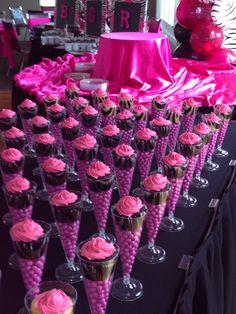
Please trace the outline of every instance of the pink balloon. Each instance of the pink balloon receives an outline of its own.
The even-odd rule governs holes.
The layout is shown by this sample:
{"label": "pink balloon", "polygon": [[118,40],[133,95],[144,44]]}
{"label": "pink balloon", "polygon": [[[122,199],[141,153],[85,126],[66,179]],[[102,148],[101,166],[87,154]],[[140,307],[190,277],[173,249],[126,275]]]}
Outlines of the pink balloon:
{"label": "pink balloon", "polygon": [[212,6],[209,4],[202,3],[197,0],[181,0],[177,8],[176,13],[177,20],[180,25],[185,28],[190,30],[200,23],[205,22],[210,22],[211,20],[211,14]]}
{"label": "pink balloon", "polygon": [[193,30],[191,34],[190,41],[192,48],[199,54],[204,55],[208,55],[218,48],[220,48],[223,42],[224,38],[223,30],[219,26],[212,22],[205,22],[207,23],[202,23],[196,26]]}

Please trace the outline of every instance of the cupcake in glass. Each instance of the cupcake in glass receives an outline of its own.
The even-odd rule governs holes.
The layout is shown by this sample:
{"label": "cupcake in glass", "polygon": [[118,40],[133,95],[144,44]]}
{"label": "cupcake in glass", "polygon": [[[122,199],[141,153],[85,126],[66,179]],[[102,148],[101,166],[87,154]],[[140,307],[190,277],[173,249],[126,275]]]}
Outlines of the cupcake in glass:
{"label": "cupcake in glass", "polygon": [[177,139],[179,133],[181,122],[182,116],[182,112],[180,108],[176,107],[170,107],[166,112],[166,119],[172,122],[169,135],[169,148],[170,152],[173,152],[175,148]]}
{"label": "cupcake in glass", "polygon": [[[144,128],[140,130],[135,134],[135,140],[137,155],[137,162],[141,180],[141,182],[147,177],[150,171],[151,166],[155,149],[157,139],[156,132],[151,130],[147,128]],[[141,188],[137,188],[132,191],[133,196],[134,195],[141,196],[142,193]]]}
{"label": "cupcake in glass", "polygon": [[82,110],[80,116],[81,124],[80,131],[80,135],[89,134],[96,137],[98,127],[97,122],[98,116],[98,111],[94,108],[92,106],[88,105]]}
{"label": "cupcake in glass", "polygon": [[99,109],[99,105],[105,101],[108,97],[108,93],[102,89],[99,88],[97,89],[96,90],[92,92],[92,99],[94,108],[98,110]]}
{"label": "cupcake in glass", "polygon": [[32,130],[33,134],[38,134],[47,133],[49,132],[50,122],[50,121],[46,119],[46,118],[42,116],[36,115],[31,121],[32,126]]}
{"label": "cupcake in glass", "polygon": [[121,110],[125,110],[125,109],[129,110],[132,109],[133,104],[134,102],[134,98],[131,94],[124,92],[120,92],[117,99]]}
{"label": "cupcake in glass", "polygon": [[50,198],[50,202],[54,217],[56,222],[67,261],[68,262],[63,264],[56,268],[55,274],[56,278],[63,281],[74,283],[81,281],[83,278],[78,263],[75,262],[76,249],[81,218],[81,196],[80,192],[71,191],[67,190],[63,190],[54,194]]}
{"label": "cupcake in glass", "polygon": [[203,122],[204,122],[211,127],[212,135],[209,145],[206,158],[206,161],[204,165],[204,170],[209,171],[215,171],[219,169],[219,164],[215,162],[212,161],[213,154],[214,152],[222,122],[222,119],[213,112],[209,113],[211,114],[206,114],[202,116]]}
{"label": "cupcake in glass", "polygon": [[21,151],[17,149],[13,148],[10,148],[3,150],[1,154],[0,155],[0,164],[2,177],[5,184],[10,180],[16,176],[22,176],[23,173],[24,163],[25,158]]}
{"label": "cupcake in glass", "polygon": [[130,277],[140,240],[143,229],[144,221],[147,211],[146,207],[138,197],[126,195],[119,200],[112,208],[112,214],[115,231],[116,236],[120,250],[121,263],[123,274],[123,278],[116,279],[112,285],[111,294],[113,297],[121,301],[133,301],[141,297],[143,293],[143,288],[141,283],[136,279]]}
{"label": "cupcake in glass", "polygon": [[148,110],[145,106],[141,105],[134,105],[132,110],[135,117],[135,121],[134,132],[135,133],[142,129],[146,127],[148,119]]}
{"label": "cupcake in glass", "polygon": [[1,131],[5,131],[16,125],[17,121],[17,117],[16,112],[10,109],[4,108],[0,110],[0,129]]}
{"label": "cupcake in glass", "polygon": [[74,82],[69,81],[68,83],[67,81],[67,86],[65,90],[66,106],[67,110],[69,114],[69,116],[72,116],[73,112],[73,100],[77,98],[79,95],[80,90]]}
{"label": "cupcake in glass", "polygon": [[12,127],[4,132],[4,141],[6,145],[7,148],[13,148],[17,149],[23,153],[27,140],[24,132],[21,130],[13,126],[14,127]]}
{"label": "cupcake in glass", "polygon": [[159,116],[158,118],[152,120],[150,124],[151,128],[151,129],[155,131],[158,137],[157,140],[157,144],[155,149],[155,153],[157,162],[158,170],[160,172],[162,172],[163,158],[165,156],[169,137],[170,132],[172,125],[171,121],[166,119],[163,117]]}
{"label": "cupcake in glass", "polygon": [[91,313],[92,314],[105,314],[110,291],[112,283],[119,252],[119,248],[115,243],[106,240],[95,235],[89,239],[81,243],[78,247],[77,251],[77,255],[81,264],[84,277],[84,284]]}
{"label": "cupcake in glass", "polygon": [[86,134],[77,138],[74,142],[74,146],[76,154],[77,160],[77,168],[79,173],[81,188],[83,196],[83,210],[85,211],[89,211],[93,209],[92,203],[90,199],[89,198],[89,190],[86,173],[87,169],[90,165],[91,163],[95,161],[97,156],[98,150],[98,145],[96,139],[92,136],[88,134]]}
{"label": "cupcake in glass", "polygon": [[47,115],[51,122],[51,126],[50,127],[53,134],[56,139],[57,148],[58,154],[59,156],[63,156],[62,153],[62,146],[63,144],[62,137],[59,124],[60,123],[66,118],[66,108],[56,103],[56,104],[47,107]]}
{"label": "cupcake in glass", "polygon": [[155,264],[160,263],[164,261],[166,257],[166,253],[164,249],[156,245],[155,246],[155,242],[159,229],[165,210],[167,201],[171,188],[170,182],[168,181],[167,177],[162,174],[156,173],[146,178],[143,182],[143,196],[145,203],[147,207],[147,212],[146,223],[148,238],[148,245],[143,246],[139,248],[137,256],[139,260],[145,263],[150,264]]}
{"label": "cupcake in glass", "polygon": [[28,99],[25,99],[18,107],[18,109],[25,134],[27,138],[28,144],[28,148],[26,152],[27,156],[32,158],[35,157],[35,152],[32,146],[32,138],[33,134],[32,130],[31,119],[37,115],[38,107],[34,102]]}
{"label": "cupcake in glass", "polygon": [[79,180],[79,178],[78,174],[75,170],[75,166],[76,158],[74,147],[74,140],[78,137],[79,133],[79,122],[72,117],[69,117],[64,120],[60,125],[63,141],[63,143],[68,161],[69,165],[68,182],[74,182]]}
{"label": "cupcake in glass", "polygon": [[188,163],[187,159],[182,155],[176,152],[172,152],[165,156],[163,160],[163,167],[164,173],[167,177],[171,185],[171,190],[167,202],[168,216],[163,218],[160,227],[163,230],[170,232],[178,232],[184,229],[184,223],[181,219],[174,216],[175,211],[177,203],[181,190]]}
{"label": "cupcake in glass", "polygon": [[131,138],[132,140],[133,131],[135,123],[135,118],[133,114],[129,110],[125,109],[124,110],[117,114],[116,117],[116,123],[120,130],[121,130],[122,134],[120,141],[120,143],[125,144],[130,144]]}
{"label": "cupcake in glass", "polygon": [[16,253],[18,257],[18,261],[20,269],[24,282],[26,289],[31,291],[37,294],[41,281],[44,268],[48,244],[49,243],[50,225],[45,222],[41,221],[34,221],[28,218],[24,220],[13,225],[10,230],[10,234],[13,244]]}
{"label": "cupcake in glass", "polygon": [[45,106],[45,110],[48,107],[57,103],[59,103],[59,98],[54,94],[50,93],[46,95],[43,98],[43,102]]}
{"label": "cupcake in glass", "polygon": [[192,132],[184,132],[179,136],[178,143],[178,147],[179,151],[188,161],[188,165],[183,182],[182,186],[182,190],[183,192],[178,201],[178,206],[187,208],[196,206],[197,202],[197,200],[194,196],[190,195],[189,194],[189,189],[190,185],[194,172],[198,159],[199,155],[203,145],[203,142],[200,136]]}
{"label": "cupcake in glass", "polygon": [[120,144],[114,149],[112,153],[113,155],[113,161],[118,188],[120,197],[122,197],[129,194],[132,182],[133,175],[135,167],[137,155],[131,146],[124,144]]}
{"label": "cupcake in glass", "polygon": [[166,109],[167,102],[165,98],[161,96],[156,96],[156,97],[152,99],[151,104],[151,117],[152,119],[156,119],[160,117],[164,117]]}
{"label": "cupcake in glass", "polygon": [[117,104],[116,106],[115,102],[108,98],[108,99],[105,100],[101,105],[102,124],[103,127],[107,125],[114,125],[116,122],[115,118],[118,110]]}
{"label": "cupcake in glass", "polygon": [[71,116],[78,121],[80,120],[80,114],[83,109],[89,105],[89,101],[86,99],[82,97],[77,97],[79,98],[73,99],[72,105],[72,109]]}
{"label": "cupcake in glass", "polygon": [[219,133],[217,141],[217,147],[214,153],[215,156],[220,157],[224,157],[228,156],[228,151],[222,149],[222,145],[224,141],[225,135],[227,131],[229,124],[233,111],[233,107],[228,106],[230,105],[222,104],[218,104],[220,105],[215,105],[214,108],[215,113],[222,119],[222,124]]}
{"label": "cupcake in glass", "polygon": [[191,132],[193,127],[196,116],[198,110],[198,106],[194,99],[192,98],[188,98],[190,99],[186,99],[182,104],[183,112],[183,121],[182,119],[183,126],[183,130],[187,132]]}
{"label": "cupcake in glass", "polygon": [[195,170],[195,177],[192,178],[190,186],[192,187],[199,188],[205,188],[209,185],[208,180],[202,177],[201,176],[202,169],[204,165],[205,160],[212,134],[210,126],[209,126],[203,122],[196,124],[193,128],[193,132],[200,136],[203,142],[203,146],[200,152]]}
{"label": "cupcake in glass", "polygon": [[112,187],[114,179],[114,175],[111,170],[109,166],[105,165],[102,161],[96,161],[89,166],[86,172],[87,173],[87,177],[91,200],[92,200],[96,219],[100,237],[110,240],[113,240],[111,235],[105,234],[106,227],[107,221],[110,205],[112,193]]}

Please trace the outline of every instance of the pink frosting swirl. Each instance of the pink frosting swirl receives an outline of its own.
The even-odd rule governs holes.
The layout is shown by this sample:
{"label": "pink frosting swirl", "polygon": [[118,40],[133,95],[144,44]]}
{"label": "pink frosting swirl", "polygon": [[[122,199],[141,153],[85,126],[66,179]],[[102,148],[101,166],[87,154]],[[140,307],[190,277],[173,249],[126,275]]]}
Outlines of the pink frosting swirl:
{"label": "pink frosting swirl", "polygon": [[66,166],[65,162],[64,162],[61,160],[53,157],[49,157],[48,159],[43,162],[42,167],[45,172],[51,173],[55,173],[60,172],[65,170]]}
{"label": "pink frosting swirl", "polygon": [[51,101],[49,102],[57,100],[59,98],[57,96],[51,93],[50,93],[46,95],[45,95],[44,99],[47,101]]}
{"label": "pink frosting swirl", "polygon": [[131,157],[134,153],[134,151],[131,146],[125,144],[121,144],[119,145],[115,148],[115,152],[118,156],[125,157]]}
{"label": "pink frosting swirl", "polygon": [[98,111],[93,107],[89,105],[85,107],[82,111],[83,114],[88,115],[94,115],[98,114]]}
{"label": "pink frosting swirl", "polygon": [[77,86],[74,82],[69,81],[67,84],[67,90],[70,90],[79,92],[79,88]]}
{"label": "pink frosting swirl", "polygon": [[102,135],[107,136],[114,136],[119,134],[120,133],[120,129],[115,125],[105,125],[107,126],[103,127],[102,131]]}
{"label": "pink frosting swirl", "polygon": [[107,108],[116,108],[117,107],[115,103],[115,102],[108,98],[109,99],[105,100],[102,104],[102,107]]}
{"label": "pink frosting swirl", "polygon": [[136,131],[135,137],[142,140],[149,140],[153,137],[156,137],[156,132],[153,131],[148,128],[144,128],[142,129],[137,132]]}
{"label": "pink frosting swirl", "polygon": [[100,88],[97,89],[91,93],[95,96],[107,96],[107,92]]}
{"label": "pink frosting swirl", "polygon": [[31,219],[26,219],[13,225],[10,230],[10,234],[13,241],[20,241],[27,242],[36,241],[44,235],[44,231],[40,224],[39,224]]}
{"label": "pink frosting swirl", "polygon": [[102,162],[101,161],[97,161],[93,163],[88,167],[87,172],[88,175],[96,179],[103,177],[110,174],[111,172],[111,171],[110,167],[106,165]]}
{"label": "pink frosting swirl", "polygon": [[134,99],[133,98],[133,96],[132,95],[128,93],[120,92],[119,96],[118,96],[120,100],[124,100],[125,101]]}
{"label": "pink frosting swirl", "polygon": [[185,164],[186,162],[186,158],[182,155],[178,153],[174,152],[170,153],[163,158],[164,163],[170,166],[181,166]]}
{"label": "pink frosting swirl", "polygon": [[202,122],[198,124],[193,127],[193,131],[198,134],[203,135],[209,134],[211,130],[211,129],[206,123]]}
{"label": "pink frosting swirl", "polygon": [[159,103],[166,103],[166,100],[163,96],[159,95],[157,96],[154,98],[153,97],[153,101],[155,101]]}
{"label": "pink frosting swirl", "polygon": [[134,116],[130,111],[125,109],[125,110],[121,112],[116,115],[117,119],[122,120],[126,120],[132,118]]}
{"label": "pink frosting swirl", "polygon": [[31,121],[33,125],[39,126],[41,125],[45,125],[49,124],[49,121],[45,118],[42,116],[36,115]]}
{"label": "pink frosting swirl", "polygon": [[36,103],[35,103],[32,101],[28,99],[25,99],[19,106],[21,107],[19,108],[28,109],[32,109],[36,107]]}
{"label": "pink frosting swirl", "polygon": [[179,141],[183,144],[189,144],[191,145],[199,143],[201,140],[201,138],[196,134],[192,132],[186,132],[182,133],[179,137]]}
{"label": "pink frosting swirl", "polygon": [[171,125],[171,121],[168,120],[162,117],[158,117],[158,118],[152,120],[151,122],[153,126],[167,126]]}
{"label": "pink frosting swirl", "polygon": [[6,190],[11,193],[18,193],[26,191],[30,189],[30,181],[29,181],[25,178],[18,176],[15,177],[6,183]]}
{"label": "pink frosting swirl", "polygon": [[51,144],[55,143],[55,137],[54,137],[48,133],[42,133],[44,134],[40,134],[35,137],[35,141],[38,143],[47,144]]}
{"label": "pink frosting swirl", "polygon": [[188,98],[190,99],[186,99],[183,103],[183,105],[186,105],[192,107],[196,107],[197,105],[197,104],[193,98]]}
{"label": "pink frosting swirl", "polygon": [[84,243],[82,247],[81,246],[80,254],[81,256],[86,258],[89,260],[103,260],[110,257],[114,254],[116,250],[114,244],[110,242],[108,242],[104,239],[100,237],[93,237],[93,238]]}
{"label": "pink frosting swirl", "polygon": [[65,109],[65,107],[57,103],[56,103],[52,105],[47,108],[48,111],[50,112],[54,112],[59,113],[64,111]]}
{"label": "pink frosting swirl", "polygon": [[89,101],[86,99],[82,97],[79,97],[74,100],[74,105],[83,106],[89,105]]}
{"label": "pink frosting swirl", "polygon": [[51,204],[60,207],[58,206],[62,206],[69,205],[75,203],[78,199],[78,195],[72,192],[66,191],[68,190],[63,190],[53,195],[53,197],[51,199]]}
{"label": "pink frosting swirl", "polygon": [[60,289],[53,289],[41,293],[37,295],[34,299],[32,303],[32,308],[36,311],[43,314],[48,314],[65,313],[72,308],[73,304],[72,300],[70,298],[65,292]]}
{"label": "pink frosting swirl", "polygon": [[20,137],[24,137],[24,132],[21,130],[15,127],[11,127],[10,129],[5,132],[5,137],[9,139],[20,138]]}
{"label": "pink frosting swirl", "polygon": [[216,105],[215,107],[217,111],[218,112],[223,114],[227,114],[231,113],[232,109],[229,105],[225,104],[218,104],[220,105]]}
{"label": "pink frosting swirl", "polygon": [[119,214],[120,215],[130,217],[134,214],[139,213],[141,209],[143,206],[142,202],[139,197],[135,197],[131,196],[128,195],[123,197],[117,202],[116,206],[116,210]]}
{"label": "pink frosting swirl", "polygon": [[64,128],[70,129],[79,125],[79,122],[72,117],[68,117],[70,118],[66,118],[61,124],[61,127]]}
{"label": "pink frosting swirl", "polygon": [[172,106],[171,108],[170,106],[168,110],[172,112],[176,113],[180,115],[182,115],[182,112],[180,108]]}
{"label": "pink frosting swirl", "polygon": [[75,148],[81,150],[86,149],[90,149],[95,147],[97,143],[96,138],[92,136],[86,133],[86,134],[79,137],[74,141],[74,144]]}
{"label": "pink frosting swirl", "polygon": [[211,112],[211,113],[204,116],[205,121],[207,122],[220,123],[221,121],[221,119],[213,112]]}
{"label": "pink frosting swirl", "polygon": [[158,173],[151,175],[146,178],[145,179],[143,183],[144,189],[148,191],[156,191],[158,192],[164,189],[166,189],[165,188],[169,182],[166,176],[165,176],[161,174]]}
{"label": "pink frosting swirl", "polygon": [[2,159],[7,162],[15,162],[21,160],[21,159],[23,156],[23,154],[18,149],[12,148],[8,148],[10,149],[6,149],[2,151],[1,156]]}
{"label": "pink frosting swirl", "polygon": [[133,111],[136,113],[144,113],[148,111],[148,110],[145,106],[141,105],[136,105],[134,106],[133,107]]}
{"label": "pink frosting swirl", "polygon": [[12,110],[10,109],[4,108],[0,110],[0,119],[3,119],[12,118],[16,116],[16,113]]}

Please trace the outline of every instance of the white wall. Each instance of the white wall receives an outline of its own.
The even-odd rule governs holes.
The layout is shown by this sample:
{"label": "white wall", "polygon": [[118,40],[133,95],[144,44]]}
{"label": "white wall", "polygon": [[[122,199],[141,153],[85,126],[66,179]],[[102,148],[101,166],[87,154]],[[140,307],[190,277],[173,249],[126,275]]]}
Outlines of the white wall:
{"label": "white wall", "polygon": [[9,11],[8,7],[11,6],[22,6],[24,13],[28,12],[26,11],[31,9],[34,10],[39,10],[40,8],[39,4],[39,0],[0,0],[0,10],[2,10],[6,11],[7,15],[8,18],[9,16]]}

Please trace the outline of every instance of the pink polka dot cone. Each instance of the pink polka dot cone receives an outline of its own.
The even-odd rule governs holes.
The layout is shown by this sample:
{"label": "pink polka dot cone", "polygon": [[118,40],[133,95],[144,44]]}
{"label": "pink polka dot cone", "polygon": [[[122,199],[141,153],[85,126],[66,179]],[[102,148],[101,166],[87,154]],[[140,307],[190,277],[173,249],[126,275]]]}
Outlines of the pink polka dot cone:
{"label": "pink polka dot cone", "polygon": [[230,120],[228,120],[224,119],[220,129],[219,132],[217,143],[218,145],[222,145],[225,137],[225,135],[227,131],[229,123]]}
{"label": "pink polka dot cone", "polygon": [[88,134],[93,136],[96,137],[97,133],[98,125],[97,127],[97,123],[95,126],[90,127],[86,127],[81,124],[80,131],[80,136],[81,136],[87,133]]}
{"label": "pink polka dot cone", "polygon": [[110,167],[110,169],[114,169],[113,161],[112,152],[114,148],[112,147],[108,147],[102,146],[102,150],[104,163]]}
{"label": "pink polka dot cone", "polygon": [[180,129],[180,123],[175,124],[174,122],[171,126],[170,130],[169,139],[169,148],[170,152],[173,152],[175,148],[178,134]]}
{"label": "pink polka dot cone", "polygon": [[88,183],[87,181],[87,177],[86,173],[87,169],[90,165],[92,163],[96,160],[95,159],[89,160],[79,160],[78,158],[77,163],[77,167],[80,179],[80,181],[82,192],[84,195],[88,195],[89,191]]}
{"label": "pink polka dot cone", "polygon": [[73,99],[66,98],[66,108],[69,116],[76,118],[72,115],[74,114],[73,105]]}
{"label": "pink polka dot cone", "polygon": [[63,141],[66,154],[69,164],[70,168],[72,168],[73,169],[75,164],[76,158],[73,142],[74,141],[69,141],[64,139]]}
{"label": "pink polka dot cone", "polygon": [[11,207],[9,206],[8,208],[12,218],[13,223],[21,222],[22,221],[27,218],[31,218],[32,216],[32,210],[33,206],[31,204],[30,206],[20,209]]}
{"label": "pink polka dot cone", "polygon": [[195,170],[196,175],[200,176],[202,170],[206,157],[206,156],[208,149],[209,144],[204,144],[199,154],[198,159]]}
{"label": "pink polka dot cone", "polygon": [[13,174],[9,174],[2,171],[1,170],[2,178],[5,185],[8,181],[9,181],[13,179],[13,178],[17,176],[21,176],[23,175],[23,171],[19,171],[19,172]]}
{"label": "pink polka dot cone", "polygon": [[75,256],[79,230],[80,225],[80,221],[79,219],[75,221],[68,223],[61,223],[57,222],[57,226],[59,231],[60,236],[63,246],[66,256],[69,261],[74,261]]}
{"label": "pink polka dot cone", "polygon": [[167,206],[169,214],[174,214],[176,207],[176,206],[180,193],[183,182],[184,177],[180,178],[175,178],[169,179],[172,188],[171,189],[169,197],[167,201]]}
{"label": "pink polka dot cone", "polygon": [[168,136],[166,137],[158,137],[155,149],[155,154],[157,162],[157,166],[160,167],[162,166],[163,157],[165,156],[168,142]]}
{"label": "pink polka dot cone", "polygon": [[96,192],[90,191],[90,196],[93,203],[95,215],[98,227],[98,230],[101,231],[105,232],[108,215],[110,206],[111,197],[112,193],[112,189],[111,188],[107,191],[101,192]]}
{"label": "pink polka dot cone", "polygon": [[183,122],[183,128],[185,132],[191,132],[193,127],[196,116],[197,115],[188,115],[184,114],[183,117],[182,124]]}
{"label": "pink polka dot cone", "polygon": [[133,134],[133,129],[129,129],[131,130],[122,130],[122,135],[120,140],[120,144],[125,144],[129,145]]}
{"label": "pink polka dot cone", "polygon": [[107,125],[114,125],[116,124],[115,117],[116,116],[110,116],[102,115],[102,125],[103,127]]}
{"label": "pink polka dot cone", "polygon": [[61,151],[63,143],[63,141],[60,128],[59,125],[59,123],[51,123],[51,126],[50,127],[53,134],[56,140],[56,144],[57,150]]}
{"label": "pink polka dot cone", "polygon": [[58,185],[50,185],[45,182],[45,185],[49,196],[53,195],[52,194],[66,189],[66,187],[67,183],[65,182],[64,184]]}
{"label": "pink polka dot cone", "polygon": [[150,243],[154,243],[158,232],[159,228],[161,222],[165,211],[166,205],[166,203],[160,204],[154,204],[146,203],[148,209],[146,218],[146,222],[148,237],[148,242]]}
{"label": "pink polka dot cone", "polygon": [[32,127],[31,123],[31,119],[25,120],[27,119],[22,119],[22,123],[25,133],[27,140],[30,146],[31,144],[32,146],[33,136]]}
{"label": "pink polka dot cone", "polygon": [[19,265],[25,286],[27,290],[33,289],[36,293],[41,282],[45,263],[45,257],[44,255],[40,257],[35,259],[24,259],[19,257],[18,260]]}
{"label": "pink polka dot cone", "polygon": [[146,127],[147,123],[147,121],[143,120],[137,120],[135,121],[134,134],[137,134],[135,133]]}
{"label": "pink polka dot cone", "polygon": [[193,176],[194,172],[198,159],[198,155],[191,157],[188,159],[189,161],[188,165],[183,182],[183,190],[184,192],[188,192],[191,180]]}
{"label": "pink polka dot cone", "polygon": [[129,194],[132,182],[132,180],[135,166],[132,167],[127,169],[120,169],[116,167],[115,166],[115,171],[117,182],[119,193],[120,197],[122,197]]}
{"label": "pink polka dot cone", "polygon": [[214,152],[218,136],[219,132],[219,130],[215,130],[212,135],[209,145],[207,153],[207,159],[211,160],[212,157]]}
{"label": "pink polka dot cone", "polygon": [[109,299],[109,294],[112,283],[112,278],[102,281],[94,281],[84,278],[84,283],[87,296],[88,300],[90,306],[91,314],[105,314],[107,305],[108,297]]}
{"label": "pink polka dot cone", "polygon": [[165,109],[163,110],[155,110],[153,107],[151,110],[151,119],[156,119],[160,117],[164,117],[165,113]]}
{"label": "pink polka dot cone", "polygon": [[150,171],[152,161],[154,153],[154,149],[146,152],[144,151],[137,150],[137,162],[141,178],[141,181],[143,181],[148,175]]}

